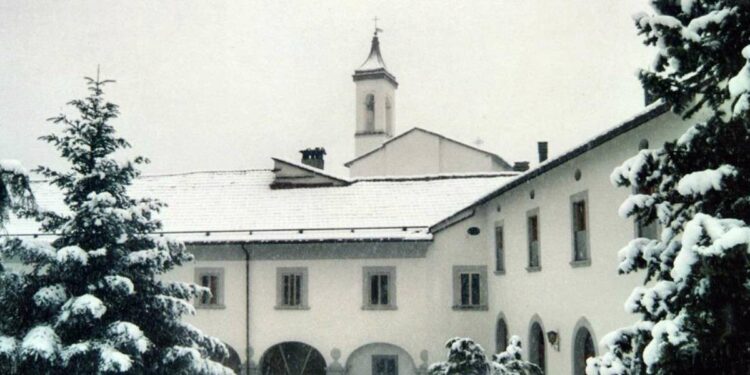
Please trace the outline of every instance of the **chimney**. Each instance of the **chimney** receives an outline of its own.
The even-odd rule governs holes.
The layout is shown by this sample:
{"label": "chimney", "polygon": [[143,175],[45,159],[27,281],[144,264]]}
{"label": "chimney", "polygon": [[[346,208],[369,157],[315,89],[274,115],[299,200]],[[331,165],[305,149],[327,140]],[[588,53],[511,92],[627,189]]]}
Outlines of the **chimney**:
{"label": "chimney", "polygon": [[539,163],[541,163],[547,160],[548,156],[548,142],[544,141],[546,142],[538,142],[538,153]]}
{"label": "chimney", "polygon": [[519,172],[523,172],[529,169],[529,162],[527,161],[518,161],[520,162],[515,162],[513,166],[513,170]]}
{"label": "chimney", "polygon": [[300,151],[302,154],[302,158],[301,163],[314,168],[320,169],[324,169],[324,157],[326,153],[325,149],[321,147],[314,148],[310,148]]}

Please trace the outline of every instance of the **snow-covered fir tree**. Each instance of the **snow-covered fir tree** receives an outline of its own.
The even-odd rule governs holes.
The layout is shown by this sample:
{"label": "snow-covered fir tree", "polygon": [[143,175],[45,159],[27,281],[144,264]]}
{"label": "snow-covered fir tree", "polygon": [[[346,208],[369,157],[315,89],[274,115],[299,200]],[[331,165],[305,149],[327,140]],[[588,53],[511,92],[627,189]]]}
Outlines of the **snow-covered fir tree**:
{"label": "snow-covered fir tree", "polygon": [[661,231],[657,239],[636,238],[619,252],[621,273],[644,271],[644,285],[635,288],[625,304],[626,309],[641,318],[633,325],[608,334],[602,341],[608,349],[603,355],[588,362],[587,374],[747,374],[750,368],[750,234],[750,155],[750,62],[750,2],[719,0],[652,0],[653,14],[635,15],[636,24],[646,43],[656,47],[657,55],[652,68],[641,72],[640,77],[645,89],[655,97],[661,98],[677,113],[695,123],[684,135],[658,149],[644,150],[618,167],[611,175],[613,184],[631,188],[635,192],[621,205],[620,214],[646,221],[658,221]]}
{"label": "snow-covered fir tree", "polygon": [[127,188],[139,174],[137,165],[148,161],[140,156],[132,161],[120,162],[113,158],[113,153],[130,145],[125,140],[117,137],[110,122],[118,116],[118,107],[103,98],[102,86],[110,81],[87,79],[90,96],[69,103],[78,113],[77,119],[61,115],[50,120],[63,130],[42,138],[53,145],[70,164],[69,170],[59,171],[41,167],[37,170],[62,192],[68,212],[36,212],[42,231],[56,236],[54,241],[19,238],[4,239],[0,245],[0,254],[4,257],[14,257],[24,262],[23,272],[4,271],[0,275],[0,374],[228,374],[233,372],[219,363],[227,354],[226,348],[219,340],[205,335],[193,326],[181,321],[182,315],[195,313],[190,300],[206,293],[205,289],[193,284],[158,280],[160,275],[193,259],[183,245],[152,234],[162,227],[157,215],[163,204],[150,198],[134,199],[128,195]]}
{"label": "snow-covered fir tree", "polygon": [[453,338],[445,343],[448,350],[448,361],[433,364],[428,368],[429,375],[541,375],[543,371],[537,366],[522,359],[521,342],[519,336],[512,336],[508,346],[504,352],[493,355],[493,361],[488,363],[484,350],[481,346],[469,338]]}
{"label": "snow-covered fir tree", "polygon": [[0,159],[0,231],[3,227],[4,222],[8,220],[10,212],[29,212],[35,209],[33,196],[30,187],[28,174],[19,161],[6,159],[4,160]]}

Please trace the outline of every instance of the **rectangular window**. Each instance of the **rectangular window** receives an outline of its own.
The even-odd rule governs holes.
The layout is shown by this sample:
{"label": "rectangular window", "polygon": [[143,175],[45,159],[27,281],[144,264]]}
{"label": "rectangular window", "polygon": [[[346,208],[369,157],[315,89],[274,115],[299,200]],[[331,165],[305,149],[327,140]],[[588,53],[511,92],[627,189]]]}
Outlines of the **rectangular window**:
{"label": "rectangular window", "polygon": [[363,267],[363,309],[396,309],[395,298],[395,267]]}
{"label": "rectangular window", "polygon": [[496,273],[501,273],[505,271],[504,260],[504,234],[502,225],[498,224],[495,228],[495,269]]}
{"label": "rectangular window", "polygon": [[224,281],[224,270],[221,268],[195,268],[195,278],[197,284],[207,289],[210,293],[205,293],[200,296],[196,302],[196,307],[201,308],[224,308],[224,293],[223,289]]}
{"label": "rectangular window", "polygon": [[277,268],[277,309],[307,309],[307,268]]}
{"label": "rectangular window", "polygon": [[394,355],[372,355],[372,375],[398,375],[398,356]]}
{"label": "rectangular window", "polygon": [[573,251],[571,264],[575,266],[587,265],[590,264],[590,255],[587,204],[588,199],[587,192],[585,191],[571,196],[572,226],[572,241]]}
{"label": "rectangular window", "polygon": [[[635,220],[636,230],[636,236],[649,239],[656,239],[658,236],[658,223],[655,219],[649,222],[646,218],[637,218],[637,216]],[[644,194],[649,195],[655,193],[655,187],[650,187],[648,188],[642,188],[637,190],[638,194]]]}
{"label": "rectangular window", "polygon": [[454,290],[454,309],[481,309],[483,310],[487,308],[487,266],[453,266]]}
{"label": "rectangular window", "polygon": [[539,218],[538,209],[534,209],[527,213],[528,244],[528,270],[537,270],[541,267],[540,250]]}

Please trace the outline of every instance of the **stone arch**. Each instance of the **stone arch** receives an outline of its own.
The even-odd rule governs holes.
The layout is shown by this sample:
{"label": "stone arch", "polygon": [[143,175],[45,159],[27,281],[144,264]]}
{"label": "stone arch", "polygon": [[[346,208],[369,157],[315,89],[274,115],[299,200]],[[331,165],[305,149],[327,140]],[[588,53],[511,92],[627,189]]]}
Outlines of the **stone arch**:
{"label": "stone arch", "polygon": [[398,375],[416,375],[417,367],[413,359],[409,353],[399,346],[387,343],[377,342],[363,345],[351,352],[348,357],[346,363],[346,374],[368,374],[372,372],[373,364],[373,356],[396,356],[398,365]]}
{"label": "stone arch", "polygon": [[547,355],[546,345],[545,330],[539,315],[535,314],[532,318],[529,324],[528,338],[527,342],[528,348],[528,360],[533,363],[537,364],[541,369],[543,373],[546,373],[546,353]]}
{"label": "stone arch", "polygon": [[503,351],[507,348],[508,340],[509,340],[508,331],[507,321],[504,314],[501,311],[497,316],[496,320],[495,329],[495,353],[499,353]]}
{"label": "stone arch", "polygon": [[293,341],[279,343],[272,346],[265,351],[261,358],[259,367],[261,375],[325,375],[327,365],[324,357],[317,349],[305,343]]}
{"label": "stone arch", "polygon": [[226,343],[223,344],[226,346],[228,352],[228,356],[221,361],[222,364],[227,367],[232,369],[236,373],[240,373],[242,366],[242,362],[238,353],[233,347]]}
{"label": "stone arch", "polygon": [[365,108],[365,131],[370,132],[375,131],[375,122],[376,102],[374,94],[371,93],[366,95],[364,104]]}
{"label": "stone arch", "polygon": [[572,372],[574,375],[585,374],[586,360],[589,357],[597,355],[597,351],[596,340],[594,336],[594,331],[591,325],[585,317],[581,317],[577,322],[572,332],[572,355]]}

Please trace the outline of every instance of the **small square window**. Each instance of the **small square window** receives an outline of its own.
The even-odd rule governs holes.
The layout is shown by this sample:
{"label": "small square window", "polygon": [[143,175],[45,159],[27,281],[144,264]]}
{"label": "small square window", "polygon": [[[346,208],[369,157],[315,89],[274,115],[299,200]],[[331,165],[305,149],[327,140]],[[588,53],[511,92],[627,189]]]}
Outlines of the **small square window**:
{"label": "small square window", "polygon": [[502,273],[505,271],[504,256],[504,232],[502,224],[496,224],[495,229],[495,273]]}
{"label": "small square window", "polygon": [[527,212],[527,223],[528,245],[528,265],[527,270],[532,271],[536,271],[541,268],[541,264],[539,222],[539,209],[534,209]]}
{"label": "small square window", "polygon": [[396,309],[396,280],[395,267],[363,267],[363,309]]}
{"label": "small square window", "polygon": [[398,375],[398,356],[394,355],[372,355],[372,375]]}
{"label": "small square window", "polygon": [[572,244],[572,258],[571,265],[576,266],[581,266],[590,265],[589,227],[587,206],[588,198],[586,191],[571,196],[571,202],[572,222],[571,226]]}
{"label": "small square window", "polygon": [[197,308],[204,308],[208,309],[215,308],[224,308],[224,270],[221,268],[195,268],[195,278],[198,285],[208,289],[210,293],[206,293],[198,297],[195,304]]}
{"label": "small square window", "polygon": [[487,266],[453,266],[454,293],[454,309],[469,309],[486,310],[487,308]]}
{"label": "small square window", "polygon": [[307,309],[307,268],[277,268],[277,309]]}

